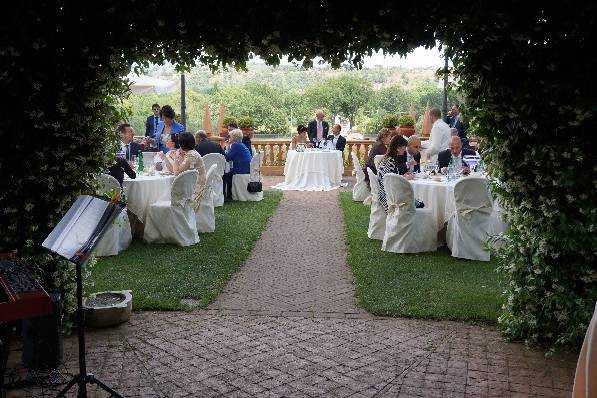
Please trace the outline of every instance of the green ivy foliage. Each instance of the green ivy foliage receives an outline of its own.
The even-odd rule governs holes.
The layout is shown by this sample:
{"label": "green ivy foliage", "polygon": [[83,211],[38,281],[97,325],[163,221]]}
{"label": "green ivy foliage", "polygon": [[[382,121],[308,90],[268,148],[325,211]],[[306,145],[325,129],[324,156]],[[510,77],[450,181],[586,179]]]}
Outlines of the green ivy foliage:
{"label": "green ivy foliage", "polygon": [[[251,56],[258,55],[270,65],[278,65],[283,54],[309,68],[316,56],[338,68],[346,61],[357,67],[375,48],[402,55],[420,45],[433,46],[440,39],[454,59],[454,72],[467,99],[472,126],[484,137],[487,168],[496,180],[495,189],[502,199],[511,226],[502,251],[501,269],[506,279],[504,313],[500,320],[508,336],[555,347],[580,344],[597,297],[596,254],[596,192],[595,133],[597,129],[597,79],[592,78],[594,66],[589,60],[597,51],[597,3],[587,2],[564,8],[560,3],[508,1],[492,4],[469,1],[459,2],[458,12],[450,13],[443,4],[389,1],[347,3],[338,1],[309,2],[290,0],[283,5],[272,1],[247,1],[242,4],[242,18],[229,18],[240,13],[236,3],[208,1],[190,3],[177,0],[166,3],[151,0],[119,2],[18,2],[11,4],[11,16],[0,25],[0,87],[10,106],[0,120],[0,130],[5,151],[0,156],[0,251],[16,251],[22,256],[43,253],[39,245],[80,192],[87,190],[95,175],[112,161],[113,124],[124,117],[122,102],[130,66],[171,61],[181,70],[200,62],[214,70],[229,65],[243,69]],[[65,271],[57,269],[57,280],[64,280]],[[318,21],[301,30],[306,21]]]}

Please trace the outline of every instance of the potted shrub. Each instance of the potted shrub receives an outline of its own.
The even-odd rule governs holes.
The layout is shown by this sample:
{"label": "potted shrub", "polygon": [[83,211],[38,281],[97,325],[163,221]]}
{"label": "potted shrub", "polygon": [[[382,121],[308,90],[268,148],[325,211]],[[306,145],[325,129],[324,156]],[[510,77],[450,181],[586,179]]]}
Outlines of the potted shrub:
{"label": "potted shrub", "polygon": [[387,128],[391,131],[392,135],[392,136],[396,134],[396,127],[398,126],[399,122],[399,117],[396,115],[392,114],[388,114],[383,117],[382,122],[382,127]]}
{"label": "potted shrub", "polygon": [[220,136],[225,138],[228,134],[227,126],[231,124],[236,124],[238,123],[236,118],[231,116],[228,116],[224,118],[222,123]]}
{"label": "potted shrub", "polygon": [[404,136],[407,137],[411,136],[411,135],[415,134],[415,122],[412,116],[408,115],[404,115],[400,117],[399,122],[399,133]]}
{"label": "potted shrub", "polygon": [[255,125],[255,122],[253,118],[248,116],[243,116],[245,117],[240,117],[238,120],[238,125],[239,127],[242,131],[244,136],[247,136],[252,137]]}

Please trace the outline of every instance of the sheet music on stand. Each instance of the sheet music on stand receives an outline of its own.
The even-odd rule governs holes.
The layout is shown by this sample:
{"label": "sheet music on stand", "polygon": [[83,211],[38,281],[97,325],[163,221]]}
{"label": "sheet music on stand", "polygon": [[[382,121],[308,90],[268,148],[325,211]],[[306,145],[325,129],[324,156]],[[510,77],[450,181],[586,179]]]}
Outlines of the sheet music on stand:
{"label": "sheet music on stand", "polygon": [[125,207],[124,203],[97,196],[80,195],[65,215],[44,241],[42,246],[55,253],[74,262],[80,261],[83,253],[85,258],[91,254],[102,235]]}

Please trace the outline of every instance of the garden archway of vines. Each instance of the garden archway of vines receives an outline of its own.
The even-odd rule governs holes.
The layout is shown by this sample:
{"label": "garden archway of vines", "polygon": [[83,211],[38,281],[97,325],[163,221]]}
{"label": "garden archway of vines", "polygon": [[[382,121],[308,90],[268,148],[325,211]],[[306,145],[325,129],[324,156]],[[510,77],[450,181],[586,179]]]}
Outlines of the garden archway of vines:
{"label": "garden archway of vines", "polygon": [[362,57],[377,49],[403,54],[418,46],[434,46],[437,40],[445,45],[454,65],[452,73],[459,79],[475,134],[482,137],[489,173],[501,182],[493,187],[509,215],[510,231],[501,252],[500,268],[505,278],[505,303],[500,322],[507,336],[553,347],[580,345],[597,296],[596,235],[596,139],[597,85],[592,64],[587,61],[597,52],[596,5],[591,1],[568,7],[511,1],[500,2],[499,7],[466,0],[455,7],[439,7],[426,2],[397,3],[392,1],[350,3],[334,1],[245,2],[238,6],[232,2],[164,2],[147,0],[126,2],[24,1],[11,4],[13,17],[2,23],[0,83],[7,107],[0,122],[4,147],[0,162],[1,251],[15,251],[34,260],[34,267],[56,284],[64,287],[69,277],[56,262],[41,254],[40,243],[76,196],[109,161],[113,123],[122,118],[121,101],[127,88],[124,79],[132,65],[171,62],[182,68],[201,62],[215,69],[226,66],[243,67],[251,53],[275,66],[283,55],[309,66],[315,56],[337,67],[345,60],[359,67]]}

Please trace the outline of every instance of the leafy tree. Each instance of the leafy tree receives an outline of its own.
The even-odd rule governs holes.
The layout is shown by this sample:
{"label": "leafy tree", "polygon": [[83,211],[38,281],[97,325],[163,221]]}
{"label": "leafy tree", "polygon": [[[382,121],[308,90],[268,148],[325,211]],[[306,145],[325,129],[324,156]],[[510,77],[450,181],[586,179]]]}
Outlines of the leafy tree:
{"label": "leafy tree", "polygon": [[366,105],[373,93],[371,85],[367,80],[347,74],[344,74],[338,77],[326,79],[309,87],[305,93],[309,102],[314,109],[319,108],[325,108],[335,115],[340,115],[348,118],[353,125],[358,112]]}

